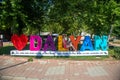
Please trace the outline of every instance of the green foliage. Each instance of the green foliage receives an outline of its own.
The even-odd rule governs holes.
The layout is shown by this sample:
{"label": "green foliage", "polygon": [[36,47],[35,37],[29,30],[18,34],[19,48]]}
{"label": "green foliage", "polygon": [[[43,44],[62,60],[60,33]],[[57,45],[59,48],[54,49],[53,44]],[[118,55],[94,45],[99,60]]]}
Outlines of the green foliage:
{"label": "green foliage", "polygon": [[0,17],[1,25],[0,23],[1,29],[11,29],[12,31],[12,33],[16,33],[20,34],[24,33],[29,34],[34,34],[35,32],[33,31],[36,31],[36,33],[40,30],[43,23],[44,11],[46,10],[42,10],[44,9],[42,8],[46,6],[42,5],[48,2],[36,0],[3,0],[2,3],[1,7],[0,8],[1,12],[0,13]]}
{"label": "green foliage", "polygon": [[28,62],[33,62],[33,57],[29,57],[28,60]]}
{"label": "green foliage", "polygon": [[115,53],[115,57],[116,59],[120,59],[120,47],[115,47],[114,49]]}
{"label": "green foliage", "polygon": [[110,57],[114,57],[115,53],[114,49],[110,49],[108,50],[109,54]]}
{"label": "green foliage", "polygon": [[[20,11],[21,7],[22,6],[18,4],[20,4],[20,0],[19,1],[13,0],[15,1],[8,0],[6,0],[2,2],[2,9],[1,16],[2,14],[1,19],[1,25],[2,29],[8,29],[12,27],[12,29],[16,34],[16,32],[20,33],[25,24],[26,21],[25,20],[26,15],[24,14]],[[16,30],[13,30],[14,29]]]}
{"label": "green foliage", "polygon": [[63,33],[65,32],[69,34],[78,34],[83,31],[88,32],[92,34],[97,34],[101,35],[104,34],[108,35],[110,30],[110,26],[113,25],[114,25],[114,27],[119,25],[120,27],[119,21],[120,16],[119,12],[120,14],[119,8],[120,10],[120,2],[118,1],[119,2],[112,0],[108,1],[108,0],[103,1],[95,0],[87,1],[89,0],[79,0],[75,1],[73,0],[67,1],[61,0],[63,1],[54,0],[56,1],[53,1],[54,6],[51,10],[50,15],[49,13],[50,21],[61,23],[59,24],[64,28]]}
{"label": "green foliage", "polygon": [[66,60],[64,59],[69,60],[104,60],[108,58],[108,56],[53,56],[55,57],[51,56],[44,56],[42,57],[37,57],[37,59],[62,59]]}
{"label": "green foliage", "polygon": [[3,54],[8,55],[10,54],[10,50],[14,50],[15,48],[16,47],[9,45],[11,46],[0,47],[0,55],[5,55]]}
{"label": "green foliage", "polygon": [[85,32],[87,32],[91,34],[96,34],[101,35],[105,34],[108,35],[112,25],[113,27],[113,34],[116,35],[120,35],[120,31],[119,33],[120,27],[120,1],[116,0],[101,0],[103,1],[97,0],[89,0],[91,1],[85,0],[3,0],[0,6],[0,22],[1,20],[0,26],[1,28],[0,29],[10,29],[15,33],[22,34],[20,33],[31,34],[36,34],[41,31],[49,31],[61,34],[64,33],[77,35],[84,31]]}
{"label": "green foliage", "polygon": [[120,47],[113,47],[109,49],[109,56],[110,56],[116,59],[120,59]]}
{"label": "green foliage", "polygon": [[48,23],[43,26],[41,31],[45,32],[49,31],[50,32],[61,34],[63,30],[63,27],[58,23],[54,23],[56,22],[52,23]]}

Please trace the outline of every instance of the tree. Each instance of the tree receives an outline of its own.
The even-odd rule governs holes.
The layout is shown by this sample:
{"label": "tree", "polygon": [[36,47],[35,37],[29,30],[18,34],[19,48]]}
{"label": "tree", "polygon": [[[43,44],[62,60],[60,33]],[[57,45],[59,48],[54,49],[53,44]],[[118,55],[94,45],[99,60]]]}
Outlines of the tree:
{"label": "tree", "polygon": [[51,10],[49,14],[50,21],[53,25],[54,23],[53,22],[57,23],[58,24],[62,27],[62,31],[61,33],[63,33],[63,32],[66,33],[67,33],[69,29],[71,26],[70,26],[72,23],[71,9],[72,6],[71,5],[69,1],[63,0],[56,0],[54,1],[53,2],[53,8]]}
{"label": "tree", "polygon": [[81,14],[82,15],[80,15],[83,20],[84,18],[83,22],[87,27],[88,25],[88,29],[90,29],[86,31],[90,32],[88,33],[101,35],[105,34],[108,35],[111,27],[109,26],[114,25],[118,25],[116,26],[120,25],[118,23],[120,19],[119,20],[120,16],[119,18],[120,14],[119,16],[120,9],[119,11],[120,7],[120,3],[116,1],[112,0],[108,1],[108,0],[103,1],[95,0],[88,1],[86,0],[82,0],[84,1],[80,1],[76,6]]}
{"label": "tree", "polygon": [[[35,34],[41,31],[49,31],[61,34],[64,33],[77,35],[81,33],[82,31],[87,32],[91,34],[103,35],[111,35],[112,31],[112,28],[114,34],[118,34],[118,32],[116,33],[116,28],[117,30],[120,25],[120,1],[116,0],[106,0],[102,1],[96,0],[89,0],[91,1],[85,0],[5,0],[2,2],[2,6],[0,6],[0,10],[1,10],[0,14],[0,18],[1,22],[0,25],[2,29],[4,29],[11,28],[16,34],[16,32],[20,34],[22,32],[29,34]],[[110,32],[111,30],[111,34]]]}
{"label": "tree", "polygon": [[0,12],[0,16],[1,24],[0,25],[2,29],[12,29],[13,33],[19,33],[17,34],[28,33],[26,34],[38,33],[38,32],[43,24],[44,12],[45,10],[43,9],[45,6],[47,2],[46,2],[43,0],[42,1],[36,0],[4,0],[2,3],[2,7],[1,5],[0,9],[2,9],[1,14]]}

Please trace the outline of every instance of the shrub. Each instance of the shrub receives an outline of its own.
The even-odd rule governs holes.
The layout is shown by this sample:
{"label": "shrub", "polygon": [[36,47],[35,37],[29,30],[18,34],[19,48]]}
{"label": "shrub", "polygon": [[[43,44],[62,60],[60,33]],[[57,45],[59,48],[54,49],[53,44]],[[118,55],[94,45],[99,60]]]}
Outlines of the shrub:
{"label": "shrub", "polygon": [[116,59],[120,59],[120,47],[114,47],[114,54]]}
{"label": "shrub", "polygon": [[33,61],[33,57],[29,57],[28,60],[28,62],[32,62]]}
{"label": "shrub", "polygon": [[114,57],[115,56],[115,52],[114,49],[110,49],[108,50],[109,52],[109,56]]}

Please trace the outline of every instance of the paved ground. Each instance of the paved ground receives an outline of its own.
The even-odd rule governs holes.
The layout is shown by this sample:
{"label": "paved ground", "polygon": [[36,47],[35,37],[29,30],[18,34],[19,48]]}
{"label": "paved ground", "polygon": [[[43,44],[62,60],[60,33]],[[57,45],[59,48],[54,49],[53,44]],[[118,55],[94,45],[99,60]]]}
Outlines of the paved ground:
{"label": "paved ground", "polygon": [[14,57],[6,56],[0,56],[0,80],[120,80],[120,61],[82,61],[68,60],[64,60],[42,59],[36,59],[32,62],[27,62],[27,58]]}

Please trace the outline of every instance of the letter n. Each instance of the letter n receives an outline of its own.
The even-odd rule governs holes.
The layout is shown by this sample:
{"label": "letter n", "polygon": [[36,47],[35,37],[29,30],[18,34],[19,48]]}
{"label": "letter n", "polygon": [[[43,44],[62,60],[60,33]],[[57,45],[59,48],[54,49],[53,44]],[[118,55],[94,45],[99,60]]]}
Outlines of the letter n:
{"label": "letter n", "polygon": [[105,51],[106,50],[108,49],[108,43],[107,45],[108,40],[108,36],[103,35],[102,37],[95,35],[94,38],[94,46],[95,50],[100,50],[100,49]]}

